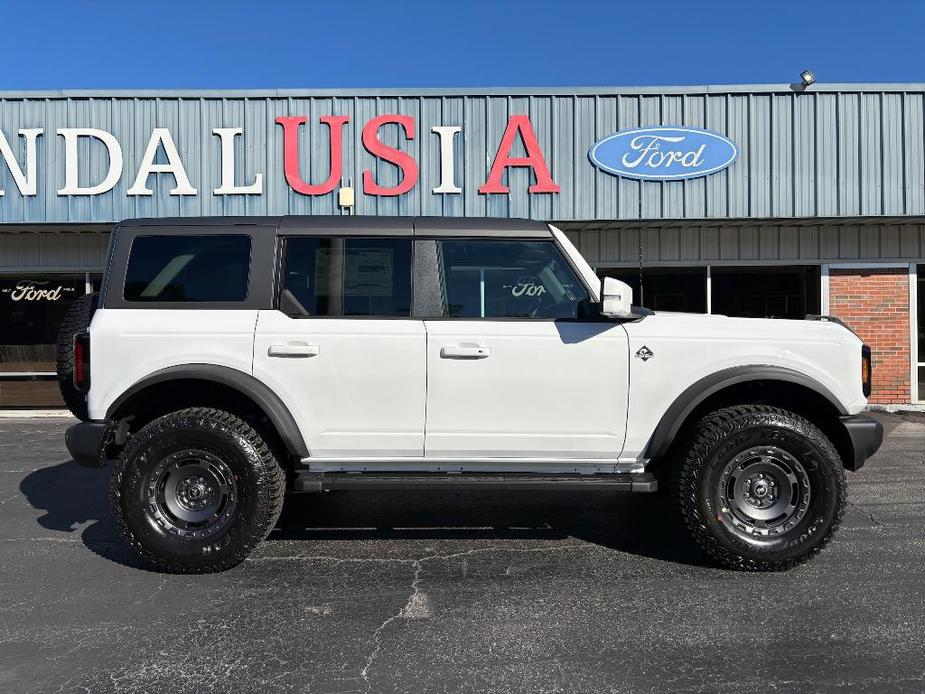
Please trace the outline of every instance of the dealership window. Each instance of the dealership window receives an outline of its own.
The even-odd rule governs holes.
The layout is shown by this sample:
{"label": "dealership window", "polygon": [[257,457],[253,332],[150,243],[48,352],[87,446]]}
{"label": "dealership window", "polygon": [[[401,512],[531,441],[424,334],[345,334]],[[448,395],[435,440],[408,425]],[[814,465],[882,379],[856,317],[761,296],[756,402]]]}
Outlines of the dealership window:
{"label": "dealership window", "polygon": [[729,316],[748,317],[802,319],[809,313],[816,314],[820,313],[820,268],[816,266],[793,266],[773,267],[713,267],[711,271],[712,291],[712,312]]}
{"label": "dealership window", "polygon": [[642,267],[630,267],[598,270],[598,275],[614,277],[632,286],[634,303],[657,311],[706,312],[737,317],[781,318],[802,319],[807,313],[820,313],[820,266],[771,266],[753,267],[702,266],[698,267]]}
{"label": "dealership window", "polygon": [[458,318],[581,318],[587,315],[590,303],[587,290],[553,243],[544,241],[467,240],[437,240],[437,255],[442,294],[442,316]]}
{"label": "dealership window", "polygon": [[642,268],[642,284],[640,288],[640,270],[636,268],[608,269],[599,271],[600,277],[609,276],[621,280],[633,289],[633,304],[660,311],[707,313],[707,267],[671,267],[669,268]]}
{"label": "dealership window", "polygon": [[79,274],[31,274],[0,278],[0,324],[3,328],[0,338],[0,407],[63,407],[55,377],[55,346],[60,320],[75,299],[85,294],[87,286],[100,278]]}
{"label": "dealership window", "polygon": [[153,235],[138,237],[133,241],[126,274],[124,297],[127,302],[229,302],[242,301],[246,298],[250,257],[250,237],[243,235],[194,235],[186,236]]}
{"label": "dealership window", "polygon": [[381,238],[301,237],[287,239],[282,304],[283,309],[295,308],[294,314],[313,316],[375,316],[398,317],[411,316],[411,239]]}

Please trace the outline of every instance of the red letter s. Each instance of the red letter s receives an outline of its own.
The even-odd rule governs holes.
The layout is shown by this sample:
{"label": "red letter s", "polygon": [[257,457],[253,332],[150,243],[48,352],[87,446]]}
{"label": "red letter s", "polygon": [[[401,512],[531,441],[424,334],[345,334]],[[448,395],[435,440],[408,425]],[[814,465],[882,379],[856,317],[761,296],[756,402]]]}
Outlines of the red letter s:
{"label": "red letter s", "polygon": [[387,114],[371,119],[364,127],[362,133],[362,141],[365,148],[373,155],[398,166],[402,172],[402,179],[395,187],[382,187],[374,181],[372,172],[368,170],[363,171],[363,192],[370,195],[395,196],[403,194],[411,190],[417,182],[418,174],[418,166],[414,159],[408,154],[384,144],[378,138],[378,128],[387,123],[397,123],[403,128],[406,136],[409,140],[413,140],[415,136],[415,122],[413,117],[401,115]]}

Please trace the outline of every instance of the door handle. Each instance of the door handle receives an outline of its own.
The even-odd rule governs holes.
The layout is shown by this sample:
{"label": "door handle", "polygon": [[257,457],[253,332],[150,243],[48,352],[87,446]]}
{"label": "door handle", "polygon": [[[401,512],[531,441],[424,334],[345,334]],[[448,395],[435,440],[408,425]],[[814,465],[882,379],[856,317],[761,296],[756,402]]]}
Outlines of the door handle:
{"label": "door handle", "polygon": [[320,355],[320,349],[319,345],[301,343],[299,344],[274,344],[269,346],[267,353],[269,357],[298,358],[302,358]]}
{"label": "door handle", "polygon": [[463,344],[459,345],[441,347],[440,354],[441,358],[460,359],[483,359],[491,356],[491,348],[479,345],[474,345]]}

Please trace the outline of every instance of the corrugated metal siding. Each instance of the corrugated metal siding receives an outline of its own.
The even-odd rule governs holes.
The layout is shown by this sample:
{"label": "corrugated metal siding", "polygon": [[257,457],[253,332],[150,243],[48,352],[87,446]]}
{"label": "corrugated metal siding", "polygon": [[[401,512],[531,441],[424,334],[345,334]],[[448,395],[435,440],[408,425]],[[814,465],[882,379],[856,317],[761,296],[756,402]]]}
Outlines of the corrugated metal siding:
{"label": "corrugated metal siding", "polygon": [[20,231],[0,230],[0,272],[17,272],[42,271],[46,272],[67,271],[101,272],[105,261],[110,232],[99,230],[36,230]]}
{"label": "corrugated metal siding", "polygon": [[779,225],[725,224],[721,226],[693,223],[689,226],[653,227],[635,227],[620,229],[571,228],[568,224],[563,224],[563,229],[589,262],[596,266],[636,265],[639,261],[641,239],[644,265],[767,264],[814,264],[826,262],[865,261],[910,261],[925,258],[925,223],[874,223],[787,226]]}
{"label": "corrugated metal siding", "polygon": [[[279,115],[304,115],[301,164],[303,179],[320,182],[329,169],[329,129],[318,122],[321,115],[349,115],[344,144],[345,177],[357,190],[357,215],[432,214],[455,216],[531,217],[564,221],[583,220],[784,218],[820,216],[909,215],[925,214],[925,146],[922,91],[832,91],[798,94],[784,91],[748,92],[744,87],[686,93],[674,89],[661,93],[523,93],[480,95],[451,94],[246,97],[230,94],[58,98],[0,97],[0,126],[21,158],[25,149],[15,132],[22,128],[44,128],[38,147],[40,174],[37,197],[20,197],[7,167],[0,163],[0,223],[107,222],[134,216],[338,213],[335,193],[311,198],[292,192],[285,183],[282,161],[282,128],[274,123]],[[642,182],[619,178],[597,170],[587,159],[588,148],[599,138],[624,128],[657,124],[699,126],[725,134],[740,145],[741,157],[727,170],[708,177],[680,182]],[[55,194],[63,183],[63,141],[54,134],[59,127],[98,127],[112,132],[123,145],[125,172],[113,191],[95,197],[62,197]],[[561,193],[529,195],[530,174],[526,169],[508,170],[509,195],[479,195],[508,119],[512,115],[528,113]],[[369,118],[386,113],[407,114],[417,119],[416,139],[408,142],[394,125],[382,129],[383,141],[413,154],[420,166],[420,181],[410,193],[397,198],[361,195],[362,171],[372,168],[381,184],[397,183],[398,169],[369,155],[361,143],[361,127]],[[151,176],[152,197],[126,197],[153,127],[170,128],[198,196],[172,197],[173,176]],[[211,129],[244,126],[245,136],[236,140],[242,184],[259,171],[265,177],[262,196],[214,196],[211,191],[219,184],[219,141]],[[454,165],[462,195],[432,195],[439,178],[439,146],[432,125],[461,125]],[[109,166],[104,148],[98,142],[81,142],[81,180],[99,181]]]}
{"label": "corrugated metal siding", "polygon": [[[591,264],[597,266],[638,265],[640,237],[642,233],[643,261],[646,265],[766,264],[815,264],[826,262],[864,261],[869,262],[915,261],[925,257],[925,222],[912,224],[880,224],[872,223],[815,226],[739,225],[712,226],[698,223],[681,226],[614,229],[573,229],[567,224],[562,225],[567,234]],[[85,230],[33,229],[20,231],[0,230],[0,272],[43,271],[75,271],[102,272],[110,233],[103,230]]]}

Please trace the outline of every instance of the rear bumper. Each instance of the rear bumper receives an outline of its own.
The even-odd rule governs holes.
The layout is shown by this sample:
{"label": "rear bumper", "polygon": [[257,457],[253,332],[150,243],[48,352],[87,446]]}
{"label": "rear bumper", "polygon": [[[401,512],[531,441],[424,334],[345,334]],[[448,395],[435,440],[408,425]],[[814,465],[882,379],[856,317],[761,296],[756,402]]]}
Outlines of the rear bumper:
{"label": "rear bumper", "polygon": [[96,421],[88,421],[76,424],[67,429],[65,439],[67,450],[79,465],[90,467],[102,467],[107,462],[104,453],[105,444],[111,423]]}
{"label": "rear bumper", "polygon": [[846,430],[851,443],[852,455],[844,462],[847,470],[856,471],[862,467],[868,458],[878,450],[883,440],[883,427],[880,422],[867,415],[859,414],[839,418]]}

